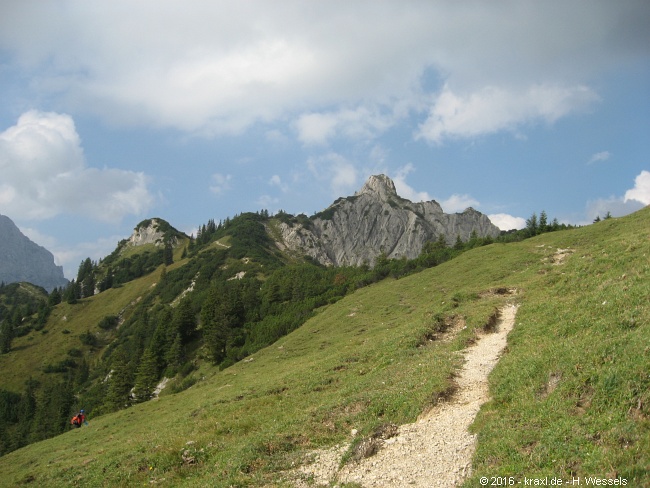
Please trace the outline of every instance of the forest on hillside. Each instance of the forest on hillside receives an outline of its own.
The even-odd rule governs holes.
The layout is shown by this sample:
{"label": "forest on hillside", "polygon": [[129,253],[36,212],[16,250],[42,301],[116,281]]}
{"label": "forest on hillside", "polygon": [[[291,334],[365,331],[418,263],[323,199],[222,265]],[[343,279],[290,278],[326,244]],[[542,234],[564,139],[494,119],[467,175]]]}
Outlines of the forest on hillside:
{"label": "forest on hillside", "polygon": [[183,264],[167,270],[173,263],[173,250],[168,239],[161,247],[126,256],[121,253],[122,246],[100,262],[82,261],[76,278],[67,288],[26,293],[18,284],[1,285],[0,293],[0,353],[10,353],[13,338],[45,329],[51,310],[63,301],[73,306],[83,300],[102,300],[102,292],[147,275],[164,265],[156,286],[139,301],[128,317],[108,314],[78,337],[78,346],[61,353],[65,358],[42,369],[49,381],[37,381],[27,372],[23,391],[15,392],[0,388],[0,455],[30,443],[59,434],[69,428],[69,419],[77,409],[84,408],[89,416],[96,416],[150,400],[162,378],[173,378],[164,393],[180,392],[199,380],[193,373],[202,361],[208,361],[223,369],[269,345],[302,325],[318,308],[334,302],[357,289],[387,278],[396,279],[445,262],[470,249],[496,242],[506,243],[565,228],[554,219],[550,224],[545,213],[531,216],[524,230],[504,233],[497,239],[477,237],[474,233],[466,243],[458,238],[453,246],[447,246],[444,237],[426,244],[416,259],[389,259],[384,255],[379,256],[373,266],[327,268],[310,259],[292,260],[280,252],[270,238],[265,227],[274,218],[290,223],[306,219],[281,212],[275,216],[263,212],[242,214],[218,223],[212,220],[201,226],[197,235],[186,241],[180,259]]}

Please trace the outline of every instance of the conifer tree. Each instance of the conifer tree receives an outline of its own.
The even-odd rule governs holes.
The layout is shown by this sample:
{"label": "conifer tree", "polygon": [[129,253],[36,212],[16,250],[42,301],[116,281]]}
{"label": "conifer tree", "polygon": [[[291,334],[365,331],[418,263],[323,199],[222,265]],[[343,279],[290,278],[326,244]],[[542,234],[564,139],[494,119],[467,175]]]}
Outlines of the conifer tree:
{"label": "conifer tree", "polygon": [[60,303],[61,303],[62,299],[61,293],[59,289],[60,288],[54,288],[50,294],[48,298],[48,303],[50,306],[54,306]]}
{"label": "conifer tree", "polygon": [[12,446],[16,448],[24,446],[28,443],[28,439],[34,420],[34,415],[36,411],[36,393],[39,386],[38,382],[30,377],[25,383],[25,389],[17,406],[18,424],[17,428],[11,441]]}
{"label": "conifer tree", "polygon": [[14,337],[14,327],[10,320],[4,320],[0,325],[0,354],[4,354],[8,353],[11,349],[11,345]]}
{"label": "conifer tree", "polygon": [[183,360],[183,350],[181,334],[177,333],[172,343],[165,356],[165,359],[167,363],[169,370],[168,375],[173,376],[181,365]]}
{"label": "conifer tree", "polygon": [[560,229],[560,225],[558,219],[556,218],[554,218],[552,222],[550,227],[552,231],[556,231]]}
{"label": "conifer tree", "polygon": [[539,232],[539,228],[537,214],[535,213],[534,212],[530,218],[526,220],[526,230],[529,237],[533,237],[537,235]]}
{"label": "conifer tree", "polygon": [[74,279],[69,283],[63,295],[63,299],[65,299],[68,304],[73,304],[77,303],[78,298],[80,298],[80,291],[79,287]]}
{"label": "conifer tree", "polygon": [[454,249],[458,251],[459,251],[463,250],[465,246],[459,234],[457,234],[457,237],[454,245]]}
{"label": "conifer tree", "polygon": [[152,396],[158,382],[158,368],[156,356],[152,350],[148,348],[143,355],[136,373],[134,391],[136,401],[141,402],[148,401]]}
{"label": "conifer tree", "polygon": [[201,321],[202,325],[204,342],[214,363],[218,364],[225,358],[226,352],[226,346],[229,332],[223,310],[219,302],[220,298],[218,288],[212,287],[209,292],[201,312]]}
{"label": "conifer tree", "polygon": [[163,254],[163,261],[166,266],[173,264],[173,248],[170,241],[166,240],[164,245]]}
{"label": "conifer tree", "polygon": [[196,317],[192,307],[192,303],[190,298],[187,296],[181,300],[174,312],[172,322],[172,326],[175,331],[180,334],[184,344],[190,339],[196,329]]}
{"label": "conifer tree", "polygon": [[544,233],[548,231],[548,221],[546,212],[543,209],[539,217],[539,233]]}
{"label": "conifer tree", "polygon": [[130,393],[132,386],[132,376],[130,368],[126,360],[124,353],[120,352],[115,354],[111,372],[106,400],[106,406],[112,411],[122,409],[130,405],[131,402]]}

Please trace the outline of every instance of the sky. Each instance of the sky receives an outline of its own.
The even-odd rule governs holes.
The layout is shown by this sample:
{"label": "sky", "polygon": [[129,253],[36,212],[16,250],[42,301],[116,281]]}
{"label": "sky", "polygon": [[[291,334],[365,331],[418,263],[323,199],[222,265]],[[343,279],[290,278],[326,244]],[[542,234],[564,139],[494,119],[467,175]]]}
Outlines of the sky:
{"label": "sky", "polygon": [[598,216],[627,214],[650,204],[650,2],[645,0],[451,1],[323,1],[75,0],[29,1],[0,0],[0,213],[8,216],[34,241],[50,250],[68,278],[75,278],[80,261],[105,257],[145,218],[161,217],[189,235],[210,218],[218,221],[248,210],[313,214],[329,206],[336,198],[354,194],[373,173],[391,176],[400,195],[413,201],[437,200],[447,213],[460,212],[470,206],[486,214],[503,230],[523,227],[527,218],[542,211],[562,222],[586,226]]}

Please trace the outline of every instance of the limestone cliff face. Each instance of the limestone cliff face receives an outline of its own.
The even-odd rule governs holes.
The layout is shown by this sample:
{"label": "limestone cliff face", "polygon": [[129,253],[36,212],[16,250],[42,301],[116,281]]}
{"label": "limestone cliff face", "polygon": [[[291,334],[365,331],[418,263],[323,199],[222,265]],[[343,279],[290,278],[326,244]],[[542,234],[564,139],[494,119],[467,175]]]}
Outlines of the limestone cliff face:
{"label": "limestone cliff face", "polygon": [[170,243],[174,246],[178,243],[180,233],[171,227],[164,219],[153,218],[144,221],[139,224],[127,241],[126,244],[133,247],[142,246],[148,244],[153,244],[161,248],[165,243],[165,239],[169,239]]}
{"label": "limestone cliff face", "polygon": [[19,282],[28,282],[45,288],[48,292],[56,287],[65,286],[69,283],[64,276],[62,267],[55,265],[54,258],[51,252],[33,242],[23,234],[20,231],[13,221],[4,215],[0,215],[0,282],[8,283]]}
{"label": "limestone cliff face", "polygon": [[434,201],[414,203],[398,196],[393,181],[385,175],[371,176],[356,195],[337,200],[330,207],[311,218],[311,226],[280,224],[280,231],[282,238],[281,246],[310,256],[325,265],[359,265],[365,262],[372,265],[376,257],[383,252],[390,258],[414,258],[419,255],[424,244],[429,241],[436,240],[442,234],[449,245],[453,245],[458,235],[466,242],[474,230],[479,237],[498,236],[500,231],[485,215],[471,208],[457,214],[445,214],[439,204]]}

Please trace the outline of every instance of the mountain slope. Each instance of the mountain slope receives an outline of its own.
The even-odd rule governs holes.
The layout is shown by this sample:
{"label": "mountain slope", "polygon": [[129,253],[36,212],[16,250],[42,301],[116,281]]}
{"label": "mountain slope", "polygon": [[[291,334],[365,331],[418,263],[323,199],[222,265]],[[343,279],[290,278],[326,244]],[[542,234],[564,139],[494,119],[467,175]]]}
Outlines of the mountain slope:
{"label": "mountain slope", "polygon": [[[397,281],[389,280],[362,289],[324,308],[302,327],[247,360],[222,371],[202,365],[197,383],[189,390],[91,420],[91,426],[22,449],[0,458],[0,469],[7,485],[35,482],[48,486],[129,486],[152,483],[173,486],[282,486],[283,473],[314,447],[329,446],[349,440],[351,428],[358,430],[358,437],[369,436],[384,424],[412,422],[421,411],[453,391],[452,372],[460,366],[455,350],[462,349],[489,322],[495,308],[511,298],[503,290],[517,289],[518,317],[507,350],[491,376],[492,401],[483,408],[474,427],[479,436],[474,475],[466,484],[474,487],[479,476],[495,475],[576,477],[590,475],[626,478],[628,487],[650,484],[649,376],[650,309],[647,300],[650,290],[650,208],[624,218],[610,219],[585,228],[547,234],[518,243],[489,245],[469,251],[452,261]],[[463,319],[466,325],[451,342],[435,340],[451,319]]]}
{"label": "mountain slope", "polygon": [[53,256],[49,251],[33,242],[19,231],[18,227],[6,216],[0,214],[0,282],[8,283],[21,282],[28,282],[44,288],[49,291],[55,288],[67,285],[68,281],[64,276],[62,267],[55,265]]}
{"label": "mountain slope", "polygon": [[389,258],[401,258],[414,259],[419,255],[425,243],[442,237],[447,245],[453,245],[457,238],[467,242],[473,233],[478,237],[497,237],[501,231],[489,221],[488,217],[471,208],[466,209],[463,213],[445,214],[439,204],[434,201],[414,203],[398,196],[393,181],[385,175],[376,175],[370,177],[361,189],[353,196],[339,199],[325,210],[313,216],[308,222],[281,223],[279,227],[280,243],[283,247],[309,255],[322,264],[334,266],[372,264],[382,252]]}

